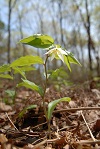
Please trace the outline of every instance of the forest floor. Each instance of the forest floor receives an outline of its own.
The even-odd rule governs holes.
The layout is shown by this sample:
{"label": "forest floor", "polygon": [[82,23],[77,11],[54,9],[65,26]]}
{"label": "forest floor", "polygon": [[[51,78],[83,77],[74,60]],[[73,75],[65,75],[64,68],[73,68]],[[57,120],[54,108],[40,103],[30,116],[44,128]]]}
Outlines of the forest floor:
{"label": "forest floor", "polygon": [[[76,85],[69,87],[65,87],[60,91],[56,91],[52,86],[47,89],[45,99],[47,103],[53,100],[61,98],[66,96],[71,98],[71,101],[69,103],[65,102],[61,102],[61,103],[57,105],[53,114],[51,122],[51,139],[48,138],[48,134],[47,125],[43,111],[42,102],[39,94],[25,88],[18,90],[14,105],[10,103],[11,99],[5,94],[5,90],[13,87],[7,83],[4,83],[0,89],[0,149],[100,149],[100,88],[95,86],[95,82],[89,82],[89,81],[80,85]],[[34,104],[38,106],[34,109],[24,108]]]}

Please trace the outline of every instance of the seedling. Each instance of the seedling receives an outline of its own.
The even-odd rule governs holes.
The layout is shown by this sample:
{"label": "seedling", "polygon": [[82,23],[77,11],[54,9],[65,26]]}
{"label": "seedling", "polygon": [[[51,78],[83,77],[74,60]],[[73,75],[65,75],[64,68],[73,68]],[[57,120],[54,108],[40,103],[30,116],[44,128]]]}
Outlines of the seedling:
{"label": "seedling", "polygon": [[[12,102],[13,105],[15,103],[16,91],[15,90],[11,90],[7,89],[9,90],[5,90],[5,93],[9,96],[6,98],[10,98]],[[8,103],[9,103],[9,102],[8,101]]]}
{"label": "seedling", "polygon": [[49,71],[50,75],[48,82],[52,83],[52,84],[55,88],[57,91],[61,91],[63,88],[63,87],[67,86],[71,86],[73,84],[70,80],[69,82],[69,76],[64,67],[59,67],[61,68],[57,68],[56,70],[51,70]]}
{"label": "seedling", "polygon": [[[71,71],[70,63],[78,64],[81,65],[71,52],[67,51],[64,47],[63,49],[60,45],[55,45],[54,40],[53,38],[47,35],[35,34],[35,35],[25,38],[21,40],[20,39],[20,44],[21,43],[25,44],[30,45],[36,48],[40,48],[46,50],[45,54],[44,55],[44,59],[43,61],[42,57],[38,56],[29,55],[21,57],[10,64],[11,65],[2,66],[1,70],[2,70],[1,76],[2,78],[2,73],[5,72],[5,66],[8,71],[14,70],[14,73],[20,73],[22,77],[22,82],[17,85],[17,87],[23,86],[30,89],[34,90],[39,93],[42,99],[43,104],[43,108],[46,119],[48,126],[49,139],[50,137],[51,139],[51,134],[50,123],[52,116],[52,114],[57,104],[63,101],[67,101],[68,103],[71,99],[69,97],[65,97],[52,101],[50,103],[49,102],[47,107],[45,101],[45,97],[47,86],[47,84],[49,77],[54,73],[48,74],[47,63],[49,62],[48,59],[50,58],[51,62],[54,58],[58,60],[59,58],[66,66],[67,64],[68,69]],[[39,64],[42,65],[44,69],[43,70],[45,78],[44,82],[44,86],[39,86],[29,80],[27,80],[25,73],[25,68],[30,67],[35,64]],[[9,79],[13,79],[12,76],[7,76],[7,74],[6,73],[5,77],[9,77]],[[24,71],[23,71],[22,67],[23,68],[24,66]]]}

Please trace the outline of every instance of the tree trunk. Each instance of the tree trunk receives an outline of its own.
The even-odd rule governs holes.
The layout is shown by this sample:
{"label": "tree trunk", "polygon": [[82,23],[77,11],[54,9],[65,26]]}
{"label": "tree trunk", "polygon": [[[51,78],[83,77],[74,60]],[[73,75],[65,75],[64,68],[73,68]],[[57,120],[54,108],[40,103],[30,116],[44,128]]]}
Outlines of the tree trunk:
{"label": "tree trunk", "polygon": [[89,63],[89,67],[91,72],[93,70],[92,66],[92,62],[91,49],[91,40],[92,42],[91,37],[91,32],[90,34],[91,29],[90,26],[91,28],[90,21],[90,16],[88,10],[88,4],[87,0],[85,0],[85,4],[87,16],[87,28],[88,42],[88,49]]}
{"label": "tree trunk", "polygon": [[8,41],[7,54],[7,62],[10,63],[10,55],[11,41],[11,0],[9,0],[8,14]]}
{"label": "tree trunk", "polygon": [[96,56],[97,66],[96,70],[97,68],[97,76],[100,77],[100,64],[99,51],[99,47],[97,51],[96,52]]}
{"label": "tree trunk", "polygon": [[81,18],[83,22],[83,24],[86,30],[88,39],[87,48],[88,46],[88,52],[89,64],[89,68],[92,73],[93,68],[92,67],[92,57],[91,53],[92,49],[95,50],[91,36],[91,29],[90,16],[88,9],[88,0],[85,0],[85,4],[86,14],[87,19],[86,17],[86,21],[85,21],[80,8],[79,7],[77,3],[76,4],[77,7],[80,13]]}
{"label": "tree trunk", "polygon": [[52,22],[54,33],[55,37],[54,35],[55,39],[55,42],[58,43],[60,43],[58,41],[57,30],[55,20],[54,15],[55,11],[54,2],[53,0],[51,2],[52,6],[53,16],[51,12]]}
{"label": "tree trunk", "polygon": [[58,3],[59,8],[59,12],[60,18],[59,17],[60,28],[61,40],[61,45],[64,45],[63,33],[62,22],[63,19],[62,14],[62,9],[61,8],[63,0],[60,0]]}
{"label": "tree trunk", "polygon": [[[19,16],[19,27],[21,39],[23,39],[23,35],[22,26],[22,22],[21,18],[22,18],[20,14],[19,14],[18,18]],[[23,56],[27,55],[26,54],[26,49],[24,44],[22,44],[23,50]]]}
{"label": "tree trunk", "polygon": [[10,63],[11,61],[10,53],[11,49],[11,16],[12,10],[15,5],[17,1],[17,0],[14,1],[12,6],[12,0],[9,0],[8,3],[8,41],[7,54],[7,62]]}

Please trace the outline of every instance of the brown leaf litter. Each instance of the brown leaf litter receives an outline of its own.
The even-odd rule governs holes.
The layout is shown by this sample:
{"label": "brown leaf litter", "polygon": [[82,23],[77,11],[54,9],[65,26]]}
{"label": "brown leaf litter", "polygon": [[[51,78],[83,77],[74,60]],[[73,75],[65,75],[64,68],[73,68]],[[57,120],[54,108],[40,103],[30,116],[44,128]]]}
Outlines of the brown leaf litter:
{"label": "brown leaf litter", "polygon": [[[44,115],[43,110],[41,98],[38,94],[30,90],[23,89],[18,91],[16,99],[14,105],[8,105],[3,102],[4,94],[3,90],[0,91],[1,92],[0,103],[0,148],[3,149],[39,149],[100,149],[100,89],[98,88],[87,89],[82,86],[84,85],[79,85],[81,86],[73,86],[69,89],[65,87],[62,91],[56,91],[53,87],[49,87],[47,90],[45,99],[47,103],[53,100],[66,96],[71,97],[71,102],[69,103],[61,102],[63,103],[58,104],[53,114],[51,122],[51,139],[48,139],[47,123]],[[19,118],[19,114],[23,109],[24,108],[30,105],[30,104],[34,104],[38,105],[36,109],[26,110],[24,114],[21,118]]]}

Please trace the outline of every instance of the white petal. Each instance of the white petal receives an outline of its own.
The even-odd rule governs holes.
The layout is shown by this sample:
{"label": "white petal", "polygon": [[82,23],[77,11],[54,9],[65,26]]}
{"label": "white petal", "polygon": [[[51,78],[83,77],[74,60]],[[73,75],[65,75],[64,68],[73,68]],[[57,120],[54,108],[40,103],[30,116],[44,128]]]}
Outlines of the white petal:
{"label": "white petal", "polygon": [[49,53],[49,55],[53,53],[55,50],[55,48],[52,49],[45,53],[46,54],[48,55]]}
{"label": "white petal", "polygon": [[55,57],[55,54],[52,54],[50,57],[51,62]]}
{"label": "white petal", "polygon": [[53,52],[50,50],[49,51],[45,53],[45,55],[49,55]]}
{"label": "white petal", "polygon": [[62,54],[67,55],[67,53],[65,51],[60,48],[58,48],[58,51]]}
{"label": "white petal", "polygon": [[64,55],[62,53],[58,52],[57,53],[58,57],[64,62]]}

